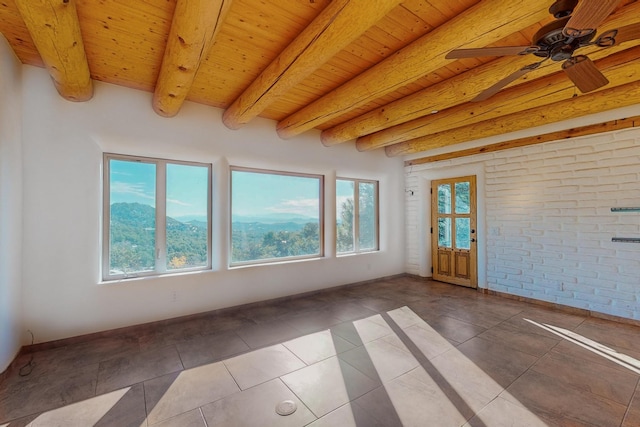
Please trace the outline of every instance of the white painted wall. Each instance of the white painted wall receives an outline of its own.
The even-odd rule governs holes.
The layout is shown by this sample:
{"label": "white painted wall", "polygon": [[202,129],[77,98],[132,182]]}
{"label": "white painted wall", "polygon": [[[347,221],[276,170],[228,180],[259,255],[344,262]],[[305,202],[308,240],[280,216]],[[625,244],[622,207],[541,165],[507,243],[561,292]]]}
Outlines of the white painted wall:
{"label": "white painted wall", "polygon": [[[640,207],[640,129],[631,129],[604,134],[565,140],[405,168],[406,189],[414,191],[414,197],[407,193],[406,226],[407,257],[405,271],[429,277],[431,265],[429,188],[431,180],[452,176],[478,174],[478,212],[479,286],[502,292],[633,319],[640,319],[640,244],[611,242],[612,237],[640,237],[640,213],[611,213],[611,207]],[[609,120],[607,115],[587,117],[572,126]],[[640,114],[639,106],[617,111],[617,118]]]}
{"label": "white painted wall", "polygon": [[22,122],[21,65],[4,37],[0,33],[0,373],[7,368],[20,348],[23,329],[22,322],[21,276],[22,272],[22,157],[21,128]]}
{"label": "white painted wall", "polygon": [[[286,141],[277,138],[274,122],[260,119],[238,131],[227,130],[221,123],[221,110],[188,102],[176,117],[169,119],[156,115],[151,108],[151,94],[96,82],[94,99],[84,103],[67,102],[58,95],[44,70],[25,65],[23,69],[25,126],[23,131],[24,151],[24,310],[25,328],[31,328],[39,342],[226,307],[396,274],[404,272],[404,179],[401,159],[388,159],[383,152],[358,153],[351,143],[327,149],[320,142],[318,133],[311,133]],[[214,271],[131,280],[106,284],[99,283],[101,247],[101,168],[103,152],[110,152],[214,163]],[[228,226],[228,165],[233,165],[322,174],[326,176],[326,227],[327,256],[323,259],[232,269],[227,269]],[[335,217],[334,181],[337,176],[380,180],[381,252],[336,258],[332,249]],[[173,291],[178,301],[172,302]]]}

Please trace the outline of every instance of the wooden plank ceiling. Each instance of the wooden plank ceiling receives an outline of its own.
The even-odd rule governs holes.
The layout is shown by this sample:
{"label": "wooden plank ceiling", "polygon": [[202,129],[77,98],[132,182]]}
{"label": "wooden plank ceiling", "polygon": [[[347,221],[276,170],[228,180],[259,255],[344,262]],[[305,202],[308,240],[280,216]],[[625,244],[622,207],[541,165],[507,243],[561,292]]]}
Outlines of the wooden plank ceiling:
{"label": "wooden plank ceiling", "polygon": [[[61,97],[80,102],[92,98],[92,79],[154,93],[149,108],[166,117],[176,116],[185,99],[225,109],[223,123],[236,130],[258,116],[275,120],[280,137],[289,138],[313,128],[322,130],[322,143],[328,147],[355,139],[359,151],[384,149],[389,156],[406,155],[639,103],[640,97],[640,40],[634,39],[605,49],[594,46],[581,47],[579,53],[589,56],[610,82],[604,87],[584,94],[577,90],[557,62],[549,61],[483,102],[470,102],[476,95],[517,70],[540,59],[533,55],[488,57],[454,60],[444,58],[452,49],[494,46],[528,46],[540,27],[555,20],[547,11],[554,1],[508,0],[19,0],[0,0],[0,30],[23,63],[47,68]],[[598,35],[607,30],[640,23],[640,1],[619,0],[613,13],[598,27]]]}

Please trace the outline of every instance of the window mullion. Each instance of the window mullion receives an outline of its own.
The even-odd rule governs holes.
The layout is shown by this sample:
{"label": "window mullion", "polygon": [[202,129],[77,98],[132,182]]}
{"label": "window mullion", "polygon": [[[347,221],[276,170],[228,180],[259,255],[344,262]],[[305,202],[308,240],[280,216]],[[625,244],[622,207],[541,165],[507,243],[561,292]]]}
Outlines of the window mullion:
{"label": "window mullion", "polygon": [[156,228],[155,232],[156,238],[156,260],[155,267],[156,271],[161,273],[166,271],[167,267],[166,228],[166,162],[158,162],[156,172]]}
{"label": "window mullion", "polygon": [[111,248],[111,243],[110,238],[111,234],[110,191],[111,193],[110,182],[110,176],[109,157],[105,156],[103,163],[103,227],[102,240],[103,238],[102,247],[103,251],[102,262],[102,278],[103,280],[109,276],[110,272]]}
{"label": "window mullion", "polygon": [[360,252],[359,229],[360,218],[359,197],[359,181],[354,179],[354,194],[353,211],[353,230],[354,248],[354,252],[356,253]]}

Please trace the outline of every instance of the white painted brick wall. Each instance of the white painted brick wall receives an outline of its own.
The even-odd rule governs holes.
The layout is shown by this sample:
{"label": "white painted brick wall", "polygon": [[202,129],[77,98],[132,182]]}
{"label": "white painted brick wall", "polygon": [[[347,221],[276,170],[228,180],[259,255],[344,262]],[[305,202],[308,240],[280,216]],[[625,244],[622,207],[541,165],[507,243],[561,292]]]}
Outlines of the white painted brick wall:
{"label": "white painted brick wall", "polygon": [[[429,181],[431,170],[482,162],[484,166],[484,188],[478,188],[478,197],[485,200],[485,219],[479,218],[478,224],[486,226],[486,261],[479,260],[479,268],[486,269],[486,282],[478,285],[498,291],[634,319],[640,319],[640,244],[611,242],[612,237],[640,237],[640,213],[611,213],[611,207],[640,207],[640,130],[631,129],[611,133],[559,141],[413,167],[406,180],[407,189],[417,192],[420,179]],[[419,271],[418,247],[420,234],[418,212],[420,197],[407,197],[407,272],[415,274]]]}

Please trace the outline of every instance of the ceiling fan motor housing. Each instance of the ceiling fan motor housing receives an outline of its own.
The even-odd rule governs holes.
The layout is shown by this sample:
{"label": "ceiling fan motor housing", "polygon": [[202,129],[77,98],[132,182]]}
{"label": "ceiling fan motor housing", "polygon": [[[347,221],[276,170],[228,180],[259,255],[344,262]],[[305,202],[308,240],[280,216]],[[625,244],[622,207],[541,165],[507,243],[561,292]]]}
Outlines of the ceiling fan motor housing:
{"label": "ceiling fan motor housing", "polygon": [[557,19],[568,17],[572,13],[578,2],[578,0],[557,0],[549,9],[549,13],[553,15]]}
{"label": "ceiling fan motor housing", "polygon": [[563,33],[563,29],[570,18],[567,17],[551,22],[540,29],[533,37],[533,44],[541,48],[533,54],[537,56],[551,59],[554,61],[563,61],[572,57],[575,50],[581,47],[588,45],[591,39],[595,36],[595,32],[591,32],[579,37],[569,37]]}

